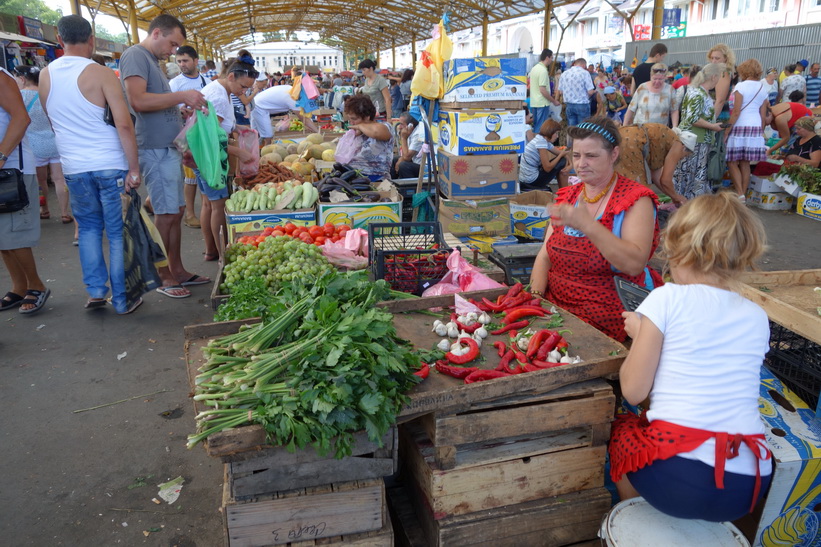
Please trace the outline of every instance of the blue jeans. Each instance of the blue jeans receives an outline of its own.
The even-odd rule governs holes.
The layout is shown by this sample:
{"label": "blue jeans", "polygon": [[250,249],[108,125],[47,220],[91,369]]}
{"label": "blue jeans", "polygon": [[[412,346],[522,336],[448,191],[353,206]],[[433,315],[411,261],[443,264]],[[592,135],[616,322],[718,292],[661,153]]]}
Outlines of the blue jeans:
{"label": "blue jeans", "polygon": [[566,111],[567,123],[569,127],[576,126],[590,117],[590,103],[566,103]]}
{"label": "blue jeans", "polygon": [[531,108],[531,112],[533,116],[533,129],[534,133],[539,133],[540,129],[544,122],[550,119],[551,112],[549,106],[545,107],[535,107]]}
{"label": "blue jeans", "polygon": [[[124,182],[128,171],[116,170],[103,170],[97,171],[64,175],[69,189],[72,211],[78,223],[80,260],[87,292],[90,298],[104,298],[108,292],[107,283],[110,279],[113,307],[120,313],[127,311],[123,242],[123,229],[121,195],[124,190]],[[107,271],[103,250],[103,230],[105,230],[109,245],[109,267]]]}

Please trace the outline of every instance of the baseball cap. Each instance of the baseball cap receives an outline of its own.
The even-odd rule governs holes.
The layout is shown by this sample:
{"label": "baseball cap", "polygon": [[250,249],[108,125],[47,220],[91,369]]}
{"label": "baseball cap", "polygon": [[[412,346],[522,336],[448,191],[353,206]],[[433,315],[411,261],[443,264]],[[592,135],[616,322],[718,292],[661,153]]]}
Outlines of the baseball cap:
{"label": "baseball cap", "polygon": [[612,86],[608,86],[603,89],[605,94],[610,94],[615,93],[616,89]]}
{"label": "baseball cap", "polygon": [[805,69],[809,64],[808,60],[805,59],[803,60],[798,61],[798,64],[801,64]]}

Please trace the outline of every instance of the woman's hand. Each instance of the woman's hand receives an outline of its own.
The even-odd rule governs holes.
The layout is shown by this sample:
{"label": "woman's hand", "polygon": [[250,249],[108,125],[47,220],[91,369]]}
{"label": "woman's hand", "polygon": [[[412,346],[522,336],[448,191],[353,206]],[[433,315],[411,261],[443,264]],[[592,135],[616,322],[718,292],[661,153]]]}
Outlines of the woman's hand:
{"label": "woman's hand", "polygon": [[625,311],[622,314],[624,321],[625,330],[629,337],[635,340],[638,335],[640,329],[641,321],[641,316],[634,312],[629,312]]}
{"label": "woman's hand", "polygon": [[550,214],[551,225],[558,227],[567,226],[585,232],[590,223],[595,221],[588,211],[584,206],[577,207],[565,203],[561,204],[547,206]]}

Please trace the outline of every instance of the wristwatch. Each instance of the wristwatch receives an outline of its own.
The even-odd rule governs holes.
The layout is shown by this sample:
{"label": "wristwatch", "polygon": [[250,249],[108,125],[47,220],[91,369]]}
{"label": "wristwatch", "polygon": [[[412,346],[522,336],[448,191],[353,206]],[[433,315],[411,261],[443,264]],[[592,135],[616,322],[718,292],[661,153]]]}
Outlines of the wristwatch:
{"label": "wristwatch", "polygon": [[8,156],[1,152],[0,153],[0,161],[2,161],[4,162],[8,160]]}

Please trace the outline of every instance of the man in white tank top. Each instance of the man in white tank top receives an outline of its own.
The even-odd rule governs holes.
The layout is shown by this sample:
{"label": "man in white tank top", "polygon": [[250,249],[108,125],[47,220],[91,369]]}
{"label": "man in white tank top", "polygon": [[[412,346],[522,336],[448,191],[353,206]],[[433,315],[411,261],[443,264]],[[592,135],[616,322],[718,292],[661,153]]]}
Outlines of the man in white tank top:
{"label": "man in white tank top", "polygon": [[[141,297],[127,303],[122,232],[123,228],[120,194],[130,189],[139,187],[141,182],[135,132],[119,81],[113,71],[90,60],[95,45],[90,24],[79,15],[62,17],[58,24],[59,40],[66,54],[52,63],[40,75],[40,101],[51,122],[70,194],[73,212],[78,221],[80,259],[89,300],[85,307],[89,309],[104,307],[110,278],[113,305],[119,314],[132,313],[142,302]],[[109,242],[109,272],[106,267],[103,251],[103,230]],[[106,103],[110,107],[116,127],[106,124],[103,118]]]}

